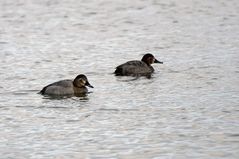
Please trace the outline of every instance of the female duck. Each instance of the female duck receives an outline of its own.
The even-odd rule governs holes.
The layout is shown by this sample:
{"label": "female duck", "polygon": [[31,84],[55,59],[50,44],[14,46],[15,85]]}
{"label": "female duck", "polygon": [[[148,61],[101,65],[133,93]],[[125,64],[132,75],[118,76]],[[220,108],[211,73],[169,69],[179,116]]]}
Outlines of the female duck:
{"label": "female duck", "polygon": [[59,81],[48,85],[43,88],[39,93],[43,95],[60,95],[58,96],[71,95],[84,94],[88,92],[88,88],[87,90],[86,86],[93,88],[93,86],[89,83],[87,78],[85,75],[81,74],[77,76],[73,81],[68,79]]}
{"label": "female duck", "polygon": [[154,68],[150,64],[157,63],[163,64],[163,62],[158,61],[153,55],[148,53],[149,54],[145,54],[141,60],[141,61],[136,60],[132,61],[129,61],[116,67],[116,68],[115,72],[114,72],[116,76],[133,76],[148,75],[152,74],[154,72]]}

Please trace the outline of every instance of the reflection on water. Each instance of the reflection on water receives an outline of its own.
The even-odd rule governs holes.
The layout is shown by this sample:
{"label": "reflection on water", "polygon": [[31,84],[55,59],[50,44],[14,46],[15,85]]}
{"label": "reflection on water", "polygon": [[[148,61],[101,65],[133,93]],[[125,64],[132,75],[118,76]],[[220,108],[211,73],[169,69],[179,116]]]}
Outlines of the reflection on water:
{"label": "reflection on water", "polygon": [[[78,94],[80,93],[75,94],[63,95],[42,95],[43,97],[43,99],[48,99],[57,100],[61,100],[69,98],[73,98],[72,99],[75,97],[78,97],[74,99],[76,99],[84,101],[87,101],[88,99],[87,95],[90,93],[93,93],[91,92],[88,93],[82,93]],[[36,94],[41,94],[40,92]]]}
{"label": "reflection on water", "polygon": [[[238,4],[237,0],[225,1],[194,1],[186,0],[180,1],[170,0],[165,2],[152,0],[114,1],[103,0],[95,1],[76,1],[72,0],[54,1],[43,0],[34,2],[30,1],[8,1],[0,0],[0,65],[0,120],[0,152],[2,158],[238,158],[239,143],[238,132],[239,123],[238,117],[239,89],[238,80],[239,76],[238,39]],[[82,73],[86,75],[94,87],[87,96],[55,98],[44,96],[37,94],[43,86],[54,81],[70,78]],[[162,65],[153,65],[155,72],[151,78],[141,77],[118,77],[113,74],[115,67],[126,61],[140,59],[146,52],[150,52],[166,63]]]}
{"label": "reflection on water", "polygon": [[[86,94],[77,94],[73,95],[69,95],[59,96],[50,95],[52,96],[46,95],[44,95],[43,99],[47,99],[58,100],[63,100],[69,98],[71,98],[75,100],[77,99],[78,100],[84,101],[88,101],[89,99]],[[73,97],[77,97],[78,98],[73,98]]]}

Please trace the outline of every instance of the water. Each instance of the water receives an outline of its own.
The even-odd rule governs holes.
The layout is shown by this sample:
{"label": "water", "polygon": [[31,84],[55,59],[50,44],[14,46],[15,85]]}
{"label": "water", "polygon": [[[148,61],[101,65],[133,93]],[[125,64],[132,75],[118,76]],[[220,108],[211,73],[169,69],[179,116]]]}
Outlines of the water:
{"label": "water", "polygon": [[[174,0],[165,1],[147,0],[118,1],[102,0],[65,0],[61,1],[55,0],[28,1],[20,0],[0,0],[0,97],[0,150],[1,158],[110,158],[209,158],[231,158],[235,159],[239,157],[239,60],[239,15],[239,4],[237,0],[224,1]],[[44,85],[63,79],[73,78],[80,73],[86,74],[91,84],[95,87],[87,97],[73,97],[60,100],[45,98],[37,93]],[[131,77],[115,77],[112,73],[117,65],[129,60],[141,59],[142,55],[148,52],[154,54],[158,60],[164,61],[163,65],[153,65],[156,71],[151,79],[141,78],[135,80]]]}

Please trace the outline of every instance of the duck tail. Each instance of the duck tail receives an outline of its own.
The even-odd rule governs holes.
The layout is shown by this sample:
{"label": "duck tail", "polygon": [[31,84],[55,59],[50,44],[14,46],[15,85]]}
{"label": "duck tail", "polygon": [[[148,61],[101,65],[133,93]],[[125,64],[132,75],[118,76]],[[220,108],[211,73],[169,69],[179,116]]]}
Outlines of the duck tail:
{"label": "duck tail", "polygon": [[122,75],[123,69],[119,67],[117,67],[114,73],[117,77],[118,76]]}
{"label": "duck tail", "polygon": [[44,95],[47,87],[45,87],[39,92],[37,93],[43,95]]}
{"label": "duck tail", "polygon": [[40,91],[36,94],[40,94],[43,95],[44,93],[44,91],[42,90]]}

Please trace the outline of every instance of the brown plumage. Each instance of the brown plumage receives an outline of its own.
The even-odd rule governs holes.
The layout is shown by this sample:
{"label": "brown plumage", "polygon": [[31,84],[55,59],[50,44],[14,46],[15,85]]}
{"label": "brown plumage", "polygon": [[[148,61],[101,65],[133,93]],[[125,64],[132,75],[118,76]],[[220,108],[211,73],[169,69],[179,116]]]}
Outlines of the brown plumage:
{"label": "brown plumage", "polygon": [[114,72],[116,76],[134,76],[149,75],[153,73],[154,72],[154,68],[150,64],[157,63],[163,64],[164,63],[159,61],[151,54],[145,54],[141,60],[141,61],[136,60],[132,61],[129,61],[116,67],[116,68],[115,72]]}
{"label": "brown plumage", "polygon": [[55,82],[44,87],[39,93],[43,95],[68,95],[83,94],[88,92],[88,88],[87,90],[86,86],[93,88],[93,86],[89,83],[87,78],[85,75],[81,74],[80,74],[73,80],[68,80],[70,79],[63,80],[56,82]]}

